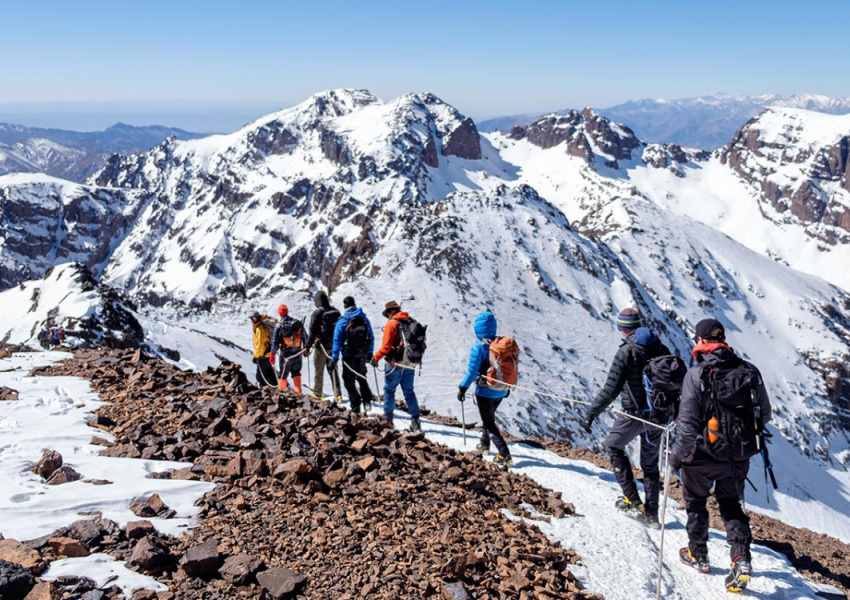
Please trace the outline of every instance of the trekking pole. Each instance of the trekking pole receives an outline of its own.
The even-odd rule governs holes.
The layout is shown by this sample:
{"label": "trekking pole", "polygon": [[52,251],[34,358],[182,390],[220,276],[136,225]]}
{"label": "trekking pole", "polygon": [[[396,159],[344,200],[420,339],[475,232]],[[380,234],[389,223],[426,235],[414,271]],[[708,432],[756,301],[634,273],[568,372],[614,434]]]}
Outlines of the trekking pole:
{"label": "trekking pole", "polygon": [[664,465],[665,481],[661,512],[661,529],[659,553],[657,587],[656,600],[660,600],[663,568],[663,556],[665,536],[665,526],[666,508],[670,490],[670,483],[672,476],[669,461],[669,453],[670,433],[669,428],[665,431],[664,456],[665,455]]}
{"label": "trekking pole", "polygon": [[378,369],[373,364],[373,373],[375,381],[375,393],[374,395],[377,402],[378,397],[379,385],[377,374]]}
{"label": "trekking pole", "polygon": [[463,445],[466,446],[466,435],[465,412],[465,402],[461,402],[462,421],[463,441]]}

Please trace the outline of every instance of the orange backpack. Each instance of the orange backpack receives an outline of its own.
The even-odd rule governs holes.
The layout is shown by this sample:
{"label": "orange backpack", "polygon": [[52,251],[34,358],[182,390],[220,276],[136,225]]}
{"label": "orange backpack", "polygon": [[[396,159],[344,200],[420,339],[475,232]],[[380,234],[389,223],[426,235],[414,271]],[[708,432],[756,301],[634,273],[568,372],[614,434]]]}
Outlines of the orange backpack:
{"label": "orange backpack", "polygon": [[518,362],[520,349],[515,340],[509,337],[497,337],[489,346],[489,357],[490,367],[486,374],[486,378],[482,378],[484,382],[484,386],[494,390],[507,390],[518,382]]}

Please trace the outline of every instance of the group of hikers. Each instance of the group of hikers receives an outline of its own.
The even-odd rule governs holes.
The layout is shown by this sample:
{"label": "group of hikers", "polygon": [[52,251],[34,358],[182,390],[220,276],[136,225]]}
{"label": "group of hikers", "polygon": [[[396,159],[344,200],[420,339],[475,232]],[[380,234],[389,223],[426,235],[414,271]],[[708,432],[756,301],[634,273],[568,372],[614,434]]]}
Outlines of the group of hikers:
{"label": "group of hikers", "polygon": [[47,349],[61,345],[65,338],[65,333],[63,327],[54,327],[56,328],[44,329],[38,333],[37,338],[42,348]]}
{"label": "group of hikers", "polygon": [[[750,547],[752,540],[748,517],[741,506],[752,456],[763,455],[766,477],[770,468],[765,440],[772,411],[763,379],[756,367],[739,357],[726,342],[726,330],[719,320],[707,318],[696,325],[690,368],[644,325],[637,309],[627,307],[616,316],[621,340],[605,382],[581,423],[588,435],[600,414],[619,398],[622,406],[603,444],[623,493],[614,506],[653,526],[658,524],[661,452],[665,433],[675,424],[675,441],[669,451],[669,467],[680,474],[687,514],[688,546],[680,550],[680,561],[704,574],[710,572],[708,553],[709,526],[708,499],[713,489],[726,530],[733,565],[725,581],[728,591],[741,592],[752,576]],[[344,313],[332,306],[326,292],[320,291],[314,295],[315,308],[308,329],[289,315],[287,305],[279,305],[277,322],[255,311],[252,316],[257,383],[286,390],[291,377],[295,391],[302,394],[301,361],[312,352],[315,371],[311,395],[324,400],[324,377],[327,370],[337,402],[341,400],[338,365],[342,363],[342,378],[353,413],[369,410],[376,398],[369,386],[367,368],[384,362],[383,419],[392,427],[396,392],[400,385],[411,417],[410,432],[421,432],[419,404],[414,390],[415,372],[426,350],[426,327],[415,320],[395,301],[387,303],[382,314],[387,319],[380,347],[376,350],[372,323],[350,295],[343,299]],[[519,345],[511,338],[497,336],[497,319],[490,310],[478,314],[473,326],[476,341],[471,350],[466,373],[458,386],[457,400],[464,403],[472,383],[483,430],[476,451],[489,455],[491,442],[496,448],[495,463],[504,469],[513,465],[509,448],[496,423],[496,411],[518,383]],[[643,472],[644,500],[640,495],[626,448],[639,437],[640,465]]]}

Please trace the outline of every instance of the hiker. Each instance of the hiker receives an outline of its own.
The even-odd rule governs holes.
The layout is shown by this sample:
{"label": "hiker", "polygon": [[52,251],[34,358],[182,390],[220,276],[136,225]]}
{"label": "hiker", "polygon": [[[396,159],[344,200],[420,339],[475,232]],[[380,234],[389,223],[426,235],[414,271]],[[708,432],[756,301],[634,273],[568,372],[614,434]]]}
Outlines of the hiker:
{"label": "hiker", "polygon": [[56,335],[57,343],[58,345],[63,343],[65,339],[65,335],[64,328],[60,327],[56,329]]}
{"label": "hiker", "polygon": [[460,384],[457,399],[464,403],[467,391],[474,381],[476,384],[475,396],[483,427],[481,437],[477,449],[484,454],[489,454],[491,440],[495,445],[498,453],[494,462],[501,467],[512,467],[512,458],[506,442],[498,428],[495,419],[495,413],[502,401],[510,395],[510,388],[490,381],[486,376],[491,365],[491,343],[496,339],[497,320],[491,311],[479,313],[474,323],[474,331],[478,342],[472,347],[466,375]]}
{"label": "hiker", "polygon": [[261,315],[258,311],[253,311],[250,316],[253,330],[253,343],[254,347],[253,362],[256,366],[256,376],[258,388],[268,386],[273,387],[277,386],[277,380],[272,366],[270,361],[271,347],[271,339],[270,328],[265,322],[268,315]]}
{"label": "hiker", "polygon": [[273,330],[271,346],[272,361],[277,375],[279,388],[285,391],[288,387],[288,377],[292,378],[294,390],[298,393],[302,393],[302,381],[301,377],[302,363],[302,356],[306,353],[303,337],[303,326],[301,322],[289,316],[289,309],[284,303],[278,306],[279,321]]}
{"label": "hiker", "polygon": [[48,350],[50,347],[50,342],[49,338],[50,334],[46,329],[43,329],[38,332],[37,339],[41,346],[43,350]]}
{"label": "hiker", "polygon": [[331,367],[331,352],[336,321],[340,318],[340,312],[331,305],[326,291],[318,290],[313,297],[316,308],[311,317],[309,332],[306,348],[308,352],[313,351],[315,372],[313,385],[312,398],[323,399],[324,372],[326,368],[331,376],[334,392],[338,394],[338,375]]}
{"label": "hiker", "polygon": [[682,562],[704,573],[710,572],[707,545],[709,534],[709,516],[706,503],[712,487],[725,525],[733,566],[726,582],[728,591],[739,592],[745,587],[752,575],[750,547],[752,540],[748,517],[741,507],[741,500],[749,468],[749,459],[758,453],[764,442],[764,427],[771,419],[772,411],[765,385],[757,368],[739,357],[727,344],[724,325],[715,319],[704,319],[697,324],[695,334],[697,344],[692,353],[696,362],[684,379],[676,440],[669,458],[672,469],[680,469],[684,500],[688,516],[687,530],[690,544],[679,552]]}
{"label": "hiker", "polygon": [[[658,524],[658,503],[660,484],[659,457],[663,430],[618,414],[604,444],[606,454],[610,457],[617,480],[621,487],[623,496],[614,503],[617,508],[625,512],[635,511],[651,525]],[[582,425],[589,434],[596,418],[619,397],[623,412],[647,420],[649,416],[648,411],[643,412],[648,405],[643,379],[643,371],[646,364],[652,358],[670,354],[669,349],[647,328],[643,327],[638,310],[627,307],[618,314],[617,325],[623,339],[613,359],[606,382],[593,402]],[[641,502],[630,461],[625,449],[636,437],[640,437],[640,463],[644,476],[645,502]]]}
{"label": "hiker", "polygon": [[343,299],[344,312],[336,324],[334,332],[331,369],[334,369],[341,356],[343,361],[342,372],[342,379],[348,395],[352,413],[360,414],[361,402],[365,410],[370,409],[373,396],[368,384],[367,366],[374,351],[374,337],[371,324],[362,309],[357,307],[353,297],[348,296]]}
{"label": "hiker", "polygon": [[394,300],[385,305],[383,316],[388,319],[383,335],[382,345],[374,355],[371,364],[377,367],[381,359],[386,358],[384,388],[384,417],[388,425],[392,426],[395,406],[395,396],[396,390],[400,384],[411,418],[410,432],[421,432],[420,409],[414,389],[415,365],[419,363],[425,348],[424,327],[410,317],[407,312],[403,312],[400,305]]}

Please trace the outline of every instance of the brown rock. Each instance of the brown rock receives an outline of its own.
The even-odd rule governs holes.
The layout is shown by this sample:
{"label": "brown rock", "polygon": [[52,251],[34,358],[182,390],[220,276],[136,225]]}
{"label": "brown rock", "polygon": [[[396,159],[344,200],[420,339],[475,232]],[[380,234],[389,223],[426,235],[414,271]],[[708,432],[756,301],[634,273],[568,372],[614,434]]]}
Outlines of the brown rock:
{"label": "brown rock", "polygon": [[75,539],[67,537],[54,537],[47,540],[54,554],[61,557],[84,557],[90,554],[87,548],[79,541]]}
{"label": "brown rock", "polygon": [[156,516],[157,514],[147,503],[140,500],[135,500],[137,501],[132,502],[129,508],[131,512],[137,516],[144,518],[151,518]]}
{"label": "brown rock", "polygon": [[8,387],[0,386],[0,401],[16,401],[19,399],[19,395],[18,391]]}
{"label": "brown rock", "polygon": [[338,487],[344,482],[345,478],[345,471],[342,469],[338,469],[333,471],[328,472],[323,478],[324,483],[329,487],[333,489]]}
{"label": "brown rock", "polygon": [[138,521],[128,521],[126,527],[126,534],[129,539],[133,540],[140,539],[157,531],[151,522],[147,520],[140,520]]}
{"label": "brown rock", "polygon": [[148,535],[137,542],[133,549],[128,562],[132,565],[135,565],[148,570],[166,564],[169,559],[169,553],[167,549],[157,537],[153,535]]}
{"label": "brown rock", "polygon": [[280,465],[275,471],[276,476],[287,473],[293,473],[299,475],[306,475],[312,472],[313,469],[307,461],[298,459],[300,460],[291,460]]}
{"label": "brown rock", "polygon": [[35,473],[45,479],[49,479],[52,474],[58,469],[63,466],[63,459],[60,453],[52,450],[45,450],[42,457],[35,466],[31,469],[33,473]]}
{"label": "brown rock", "polygon": [[156,492],[148,499],[147,503],[153,510],[154,512],[158,514],[169,509]]}
{"label": "brown rock", "polygon": [[36,584],[26,597],[25,600],[58,600],[61,596],[57,583],[53,581],[43,581],[43,582]]}
{"label": "brown rock", "polygon": [[230,584],[236,586],[246,585],[259,570],[262,566],[262,561],[256,558],[246,555],[238,555],[229,557],[225,560],[223,565],[219,570],[221,577]]}
{"label": "brown rock", "polygon": [[81,480],[82,476],[70,466],[64,465],[53,472],[52,474],[46,482],[47,485],[58,485]]}
{"label": "brown rock", "polygon": [[190,577],[208,577],[213,575],[217,571],[219,558],[218,548],[218,539],[207,539],[203,544],[191,548],[181,559],[179,563],[182,570]]}
{"label": "brown rock", "polygon": [[295,571],[286,568],[276,567],[262,572],[257,575],[257,579],[259,583],[267,593],[271,600],[280,600],[291,595],[306,581],[306,577]]}
{"label": "brown rock", "polygon": [[364,471],[369,471],[373,469],[378,467],[378,462],[375,457],[370,455],[364,458],[357,463],[360,468]]}
{"label": "brown rock", "polygon": [[4,560],[22,565],[30,571],[33,575],[38,576],[45,570],[46,566],[39,553],[25,544],[13,539],[0,540],[0,560]]}

